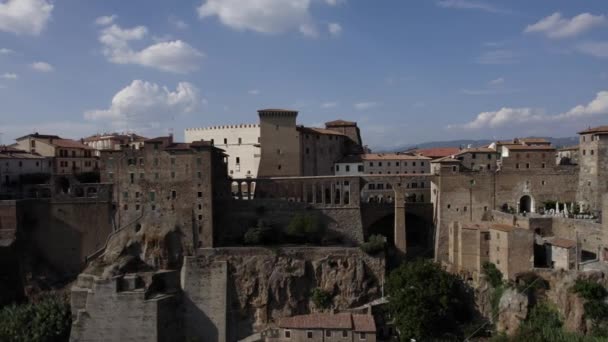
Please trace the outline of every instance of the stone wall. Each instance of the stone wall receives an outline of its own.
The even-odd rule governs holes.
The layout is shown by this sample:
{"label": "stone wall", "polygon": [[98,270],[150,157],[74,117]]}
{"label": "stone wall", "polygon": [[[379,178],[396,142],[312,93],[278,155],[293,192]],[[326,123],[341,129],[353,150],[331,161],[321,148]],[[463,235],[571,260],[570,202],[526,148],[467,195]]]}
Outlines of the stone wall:
{"label": "stone wall", "polygon": [[[332,307],[336,309],[345,309],[359,306],[380,296],[385,274],[384,259],[368,256],[356,248],[285,248],[277,249],[255,248],[198,249],[198,256],[187,261],[188,269],[182,276],[186,296],[200,310],[198,319],[204,322],[215,321],[226,313],[220,305],[224,295],[223,290],[228,289],[227,321],[225,326],[228,332],[230,341],[246,337],[254,332],[261,331],[281,317],[303,314],[318,310],[311,301],[310,294],[314,288],[320,288],[332,294]],[[223,289],[213,288],[226,280],[221,272],[216,272],[222,263],[228,267],[228,283]],[[191,285],[199,289],[191,296],[190,289]],[[218,332],[224,329],[221,323],[217,323]],[[196,283],[203,280],[206,284]]]}

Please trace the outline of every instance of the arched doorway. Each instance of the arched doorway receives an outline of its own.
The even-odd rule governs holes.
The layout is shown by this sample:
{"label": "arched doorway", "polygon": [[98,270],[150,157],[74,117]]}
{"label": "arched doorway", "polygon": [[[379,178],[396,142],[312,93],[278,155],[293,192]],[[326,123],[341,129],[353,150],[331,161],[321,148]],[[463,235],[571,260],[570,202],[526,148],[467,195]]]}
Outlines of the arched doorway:
{"label": "arched doorway", "polygon": [[533,208],[534,208],[532,199],[529,195],[525,195],[520,198],[519,205],[519,213],[523,213],[524,212],[529,213],[533,212]]}

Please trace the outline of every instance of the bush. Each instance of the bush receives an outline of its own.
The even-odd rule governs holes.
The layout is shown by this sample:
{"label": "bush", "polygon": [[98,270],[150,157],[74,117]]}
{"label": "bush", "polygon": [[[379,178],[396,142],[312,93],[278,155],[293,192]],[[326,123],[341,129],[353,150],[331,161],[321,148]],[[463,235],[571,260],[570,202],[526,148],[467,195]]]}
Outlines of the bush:
{"label": "bush", "polygon": [[391,315],[394,319],[396,329],[400,331],[402,340],[416,339],[425,341],[443,337],[457,331],[459,324],[469,318],[469,312],[464,300],[463,285],[457,276],[446,272],[436,263],[426,260],[419,260],[403,264],[389,274],[387,285],[387,291],[390,298],[389,308]]}
{"label": "bush", "polygon": [[42,297],[36,302],[15,306],[11,306],[0,309],[0,341],[28,342],[39,341],[51,342],[58,341],[67,341],[69,337],[71,322],[71,317],[70,306],[66,298],[48,295]]}
{"label": "bush", "polygon": [[310,214],[305,215],[301,214],[296,214],[287,227],[287,235],[299,242],[305,241],[306,242],[318,242],[322,240],[325,232],[325,227],[318,216]]}
{"label": "bush", "polygon": [[255,245],[266,244],[270,243],[274,240],[273,231],[271,227],[266,226],[262,220],[259,220],[257,226],[248,229],[243,238],[245,244],[250,245]]}
{"label": "bush", "polygon": [[601,285],[595,282],[589,280],[577,279],[574,286],[571,288],[572,292],[576,293],[582,298],[588,300],[603,300],[608,295],[608,291]]}
{"label": "bush", "polygon": [[361,249],[366,253],[372,255],[384,250],[386,243],[386,239],[384,236],[380,235],[370,235],[369,240],[361,245]]}
{"label": "bush", "polygon": [[501,271],[497,269],[496,265],[490,262],[485,262],[482,266],[482,272],[492,287],[496,288],[502,285],[503,283],[503,275]]}
{"label": "bush", "polygon": [[312,299],[315,306],[322,309],[326,309],[330,307],[332,303],[332,297],[330,292],[329,294],[329,292],[319,288],[316,288],[312,290]]}

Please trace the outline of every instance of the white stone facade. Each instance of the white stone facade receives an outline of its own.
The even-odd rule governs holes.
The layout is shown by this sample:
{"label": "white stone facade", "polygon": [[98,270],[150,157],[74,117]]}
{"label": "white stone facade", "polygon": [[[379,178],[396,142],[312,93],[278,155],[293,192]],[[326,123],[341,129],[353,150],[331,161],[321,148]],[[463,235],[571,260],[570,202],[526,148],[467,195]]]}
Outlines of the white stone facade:
{"label": "white stone facade", "polygon": [[238,178],[257,177],[260,160],[260,124],[240,124],[238,125],[230,125],[216,126],[204,128],[190,128],[185,130],[185,142],[189,143],[200,140],[211,141],[213,145],[224,150],[228,156],[228,174],[233,178]]}

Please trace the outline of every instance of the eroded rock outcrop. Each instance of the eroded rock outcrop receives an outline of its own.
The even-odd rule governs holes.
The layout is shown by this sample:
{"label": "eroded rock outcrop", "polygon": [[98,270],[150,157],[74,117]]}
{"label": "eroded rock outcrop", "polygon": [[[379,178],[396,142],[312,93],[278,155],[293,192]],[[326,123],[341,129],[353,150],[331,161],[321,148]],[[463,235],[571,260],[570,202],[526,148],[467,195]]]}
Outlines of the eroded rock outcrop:
{"label": "eroded rock outcrop", "polygon": [[529,300],[527,295],[523,294],[512,288],[508,288],[504,292],[499,302],[498,308],[499,312],[496,324],[497,329],[499,332],[503,332],[510,336],[516,333],[520,325],[525,319],[527,317]]}
{"label": "eroded rock outcrop", "polygon": [[[225,248],[219,249],[200,250],[198,258],[202,265],[214,262],[226,262],[228,266],[228,293],[230,310],[233,314],[229,318],[229,330],[242,332],[245,337],[250,332],[261,330],[281,317],[332,309],[341,310],[361,305],[381,296],[381,285],[383,281],[385,268],[384,258],[368,256],[357,248],[285,248],[274,250],[263,248]],[[311,293],[314,288],[320,288],[332,295],[331,308],[317,308],[311,299]]]}

